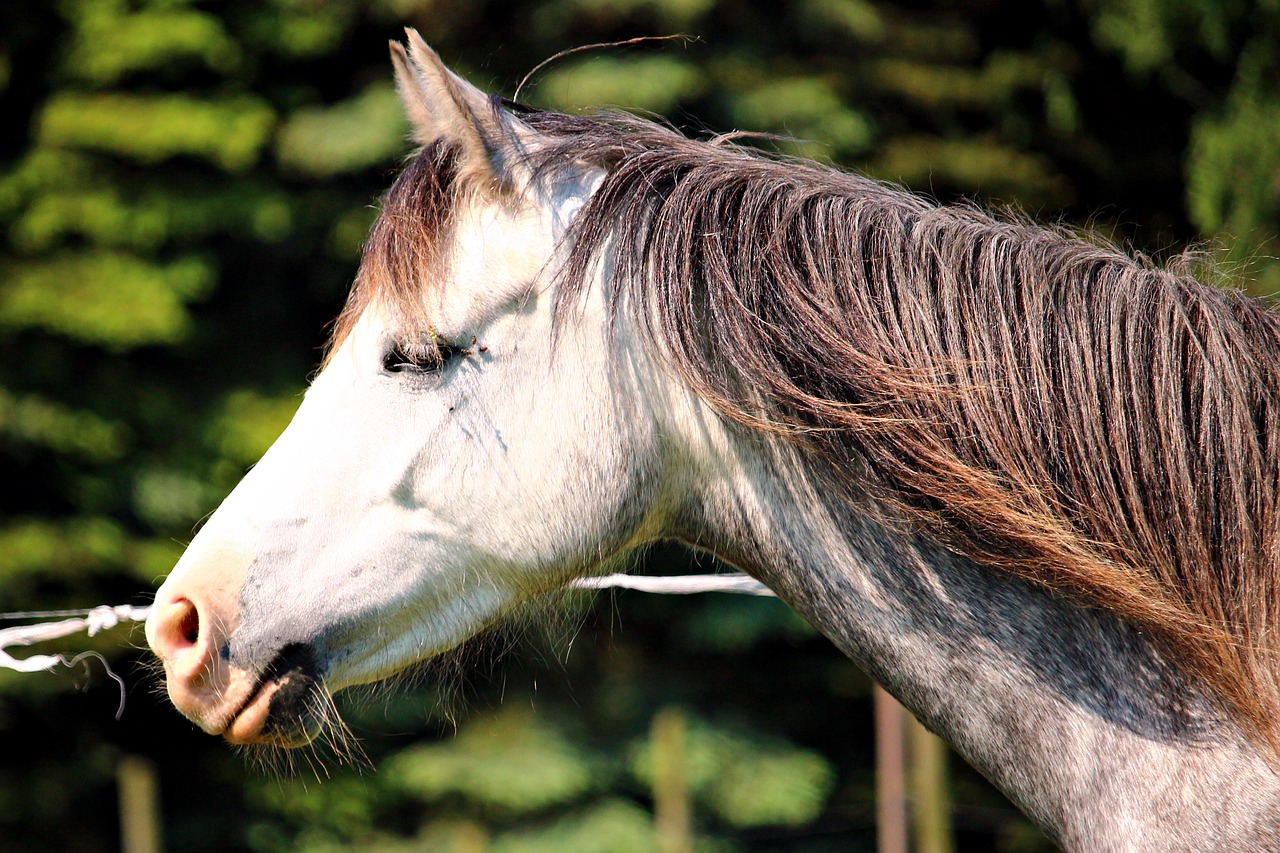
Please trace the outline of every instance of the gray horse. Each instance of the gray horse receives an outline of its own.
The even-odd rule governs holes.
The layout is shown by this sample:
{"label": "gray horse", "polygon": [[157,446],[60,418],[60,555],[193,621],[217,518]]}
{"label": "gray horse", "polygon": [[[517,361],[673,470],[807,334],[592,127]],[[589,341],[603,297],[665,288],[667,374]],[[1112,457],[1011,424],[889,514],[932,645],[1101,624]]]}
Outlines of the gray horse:
{"label": "gray horse", "polygon": [[944,207],[835,170],[767,158],[724,141],[696,142],[630,116],[568,117],[494,100],[454,76],[413,32],[391,50],[402,96],[421,147],[389,191],[325,363],[292,424],[201,531],[159,592],[147,629],[176,707],[208,731],[236,742],[298,746],[338,726],[329,695],[448,651],[525,600],[616,568],[647,543],[670,538],[710,552],[765,582],[989,777],[1061,844],[1077,850],[1280,850],[1280,690],[1277,686],[1280,432],[1280,320],[1260,304],[1061,233]]}

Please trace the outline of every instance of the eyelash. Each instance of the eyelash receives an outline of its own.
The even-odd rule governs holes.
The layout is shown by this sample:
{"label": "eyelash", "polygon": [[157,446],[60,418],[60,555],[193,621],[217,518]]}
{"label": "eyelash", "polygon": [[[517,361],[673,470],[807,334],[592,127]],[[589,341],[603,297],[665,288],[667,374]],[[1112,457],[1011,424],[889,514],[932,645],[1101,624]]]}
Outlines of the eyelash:
{"label": "eyelash", "polygon": [[383,370],[388,373],[402,373],[407,372],[427,374],[439,371],[455,356],[465,352],[459,348],[438,339],[433,346],[408,346],[398,343],[392,346],[383,357]]}
{"label": "eyelash", "polygon": [[488,346],[478,345],[475,336],[471,341],[471,348],[466,348],[450,343],[438,336],[434,336],[434,345],[427,346],[419,345],[411,346],[400,343],[394,344],[383,357],[383,370],[388,373],[396,373],[411,372],[421,374],[430,374],[440,371],[454,356],[470,356],[477,352],[484,353],[488,351]]}

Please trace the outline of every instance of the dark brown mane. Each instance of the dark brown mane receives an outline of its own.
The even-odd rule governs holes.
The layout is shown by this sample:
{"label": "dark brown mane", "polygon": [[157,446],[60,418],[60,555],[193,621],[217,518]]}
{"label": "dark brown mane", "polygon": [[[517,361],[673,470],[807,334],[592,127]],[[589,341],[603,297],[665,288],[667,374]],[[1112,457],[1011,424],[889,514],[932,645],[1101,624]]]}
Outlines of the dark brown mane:
{"label": "dark brown mane", "polygon": [[[907,193],[833,170],[782,162],[731,146],[695,142],[640,120],[533,113],[521,118],[551,141],[530,160],[536,170],[555,170],[586,161],[609,171],[572,230],[558,304],[570,306],[605,252],[615,270],[605,285],[612,304],[633,311],[657,349],[701,396],[731,420],[795,441],[852,502],[873,502],[962,555],[1113,612],[1157,640],[1188,674],[1204,682],[1256,742],[1280,753],[1277,496],[1280,492],[1280,320],[1258,301],[1137,262],[1114,250],[1023,222],[1001,222],[973,209],[937,207]],[[390,277],[404,287],[421,275],[403,230],[378,223],[361,276]],[[384,218],[401,216],[420,197],[392,190]],[[415,221],[437,218],[438,201]]]}

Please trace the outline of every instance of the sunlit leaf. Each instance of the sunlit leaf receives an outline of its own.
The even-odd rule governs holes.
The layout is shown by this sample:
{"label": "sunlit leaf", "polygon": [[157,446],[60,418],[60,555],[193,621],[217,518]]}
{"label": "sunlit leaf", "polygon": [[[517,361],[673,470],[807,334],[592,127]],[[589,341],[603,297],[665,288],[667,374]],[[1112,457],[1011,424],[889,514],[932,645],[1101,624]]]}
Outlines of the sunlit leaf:
{"label": "sunlit leaf", "polygon": [[576,61],[568,61],[546,73],[535,89],[537,100],[556,108],[571,110],[587,107],[614,106],[661,113],[669,110],[682,99],[696,96],[706,84],[696,67],[673,56],[658,55],[641,57],[609,56],[594,56]]}
{"label": "sunlit leaf", "polygon": [[50,145],[105,151],[149,165],[180,155],[202,158],[230,171],[242,171],[255,163],[275,124],[275,112],[259,98],[243,95],[211,100],[182,95],[147,95],[58,93],[48,102],[40,120],[40,139]]}
{"label": "sunlit leaf", "polygon": [[404,149],[405,122],[402,107],[390,82],[375,84],[349,100],[327,107],[312,107],[300,110],[289,116],[281,126],[277,142],[277,156],[282,165],[305,174],[323,176],[362,169],[377,164],[389,162]]}
{"label": "sunlit leaf", "polygon": [[190,9],[145,9],[122,15],[101,8],[84,10],[70,17],[77,34],[66,61],[67,71],[88,82],[99,85],[114,83],[129,73],[147,70],[163,69],[174,65],[196,64],[212,70],[225,72],[233,70],[241,59],[241,50],[228,35],[222,21],[211,14]]}
{"label": "sunlit leaf", "polygon": [[[748,735],[727,727],[715,727],[705,721],[690,717],[683,739],[684,764],[682,770],[690,791],[725,821],[742,827],[775,824],[795,825],[810,821],[821,811],[835,781],[834,773],[824,758],[815,752],[798,748],[773,738]],[[654,744],[646,739],[632,746],[630,765],[632,772],[647,784],[653,785]]]}
{"label": "sunlit leaf", "polygon": [[442,743],[417,746],[396,755],[384,770],[392,784],[405,792],[429,802],[451,795],[510,813],[524,813],[575,800],[597,785],[591,757],[550,726],[547,721],[521,708],[507,708],[498,713],[470,722],[455,738]]}
{"label": "sunlit leaf", "polygon": [[224,459],[242,466],[250,465],[259,459],[287,426],[301,402],[301,392],[277,398],[265,396],[252,390],[242,389],[228,395],[210,427],[208,434],[209,440]]}
{"label": "sunlit leaf", "polygon": [[44,329],[78,341],[117,351],[151,344],[172,343],[182,339],[191,327],[185,304],[206,294],[213,280],[213,272],[203,260],[192,257],[158,265],[123,253],[97,251],[57,255],[47,260],[26,263],[13,268],[8,282],[0,284],[0,327]]}
{"label": "sunlit leaf", "polygon": [[55,452],[78,456],[88,461],[100,463],[120,458],[127,446],[129,433],[124,424],[106,419],[91,411],[78,410],[35,394],[19,395],[0,387],[0,436],[9,441],[44,446]]}

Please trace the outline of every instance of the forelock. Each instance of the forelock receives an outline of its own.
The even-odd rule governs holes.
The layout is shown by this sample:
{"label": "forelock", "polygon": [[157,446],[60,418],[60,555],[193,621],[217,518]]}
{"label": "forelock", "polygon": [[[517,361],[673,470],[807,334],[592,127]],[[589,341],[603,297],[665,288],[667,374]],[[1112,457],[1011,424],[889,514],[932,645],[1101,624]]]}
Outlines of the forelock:
{"label": "forelock", "polygon": [[427,326],[425,297],[431,281],[443,281],[442,266],[462,191],[458,175],[458,148],[439,139],[412,156],[380,203],[380,212],[365,243],[361,264],[344,308],[337,319],[327,350],[329,357],[342,345],[366,309],[375,302],[386,308],[399,323]]}

